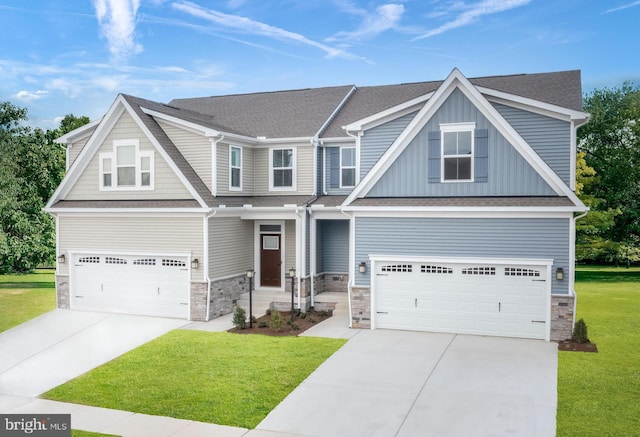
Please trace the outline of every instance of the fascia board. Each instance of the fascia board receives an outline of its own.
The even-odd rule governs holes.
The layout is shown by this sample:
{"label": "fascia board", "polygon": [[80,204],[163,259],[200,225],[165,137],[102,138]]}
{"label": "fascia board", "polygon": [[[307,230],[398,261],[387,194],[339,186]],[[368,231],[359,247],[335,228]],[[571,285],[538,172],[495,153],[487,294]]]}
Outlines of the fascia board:
{"label": "fascia board", "polygon": [[423,103],[431,98],[436,92],[431,92],[415,98],[392,107],[385,110],[349,124],[342,127],[346,131],[359,131],[383,123],[381,120],[391,119],[399,117],[398,113],[400,112],[409,113],[419,108]]}
{"label": "fascia board", "polygon": [[528,211],[524,210],[516,211],[491,211],[487,210],[483,211],[477,210],[473,211],[459,210],[420,210],[400,211],[384,210],[362,209],[357,210],[343,209],[343,212],[357,218],[360,217],[398,218],[399,219],[412,217],[415,218],[534,218],[538,219],[547,218],[560,218],[570,220],[573,216],[573,211]]}
{"label": "fascia board", "polygon": [[301,137],[279,138],[274,138],[258,137],[254,139],[259,145],[268,145],[270,146],[276,144],[285,144],[298,143],[306,145],[311,145],[312,141],[313,141],[314,137]]}
{"label": "fascia board", "polygon": [[208,208],[206,203],[192,185],[187,179],[157,140],[148,129],[146,125],[142,121],[131,107],[127,101],[123,99],[123,105],[139,127],[158,152],[194,198],[204,208]]}
{"label": "fascia board", "polygon": [[527,207],[518,207],[514,206],[510,207],[480,206],[471,207],[439,206],[420,207],[416,206],[387,206],[383,207],[363,206],[345,206],[340,209],[347,212],[369,211],[376,212],[390,212],[400,214],[407,212],[499,212],[560,212],[565,213],[584,212],[584,210],[573,206],[551,207],[537,207],[533,206]]}
{"label": "fascia board", "polygon": [[345,137],[336,137],[322,138],[320,139],[320,143],[322,146],[330,144],[338,144],[351,143],[355,143],[355,141],[354,137],[351,137],[347,136]]}
{"label": "fascia board", "polygon": [[173,208],[46,208],[45,211],[55,215],[62,216],[98,215],[117,215],[122,216],[143,215],[145,216],[157,214],[168,214],[172,216],[179,215],[195,215],[200,216],[207,213],[210,209],[198,208],[183,208],[179,209]]}
{"label": "fascia board", "polygon": [[68,144],[83,138],[91,135],[91,130],[100,123],[102,119],[98,119],[93,121],[78,128],[61,136],[53,141],[60,144]]}

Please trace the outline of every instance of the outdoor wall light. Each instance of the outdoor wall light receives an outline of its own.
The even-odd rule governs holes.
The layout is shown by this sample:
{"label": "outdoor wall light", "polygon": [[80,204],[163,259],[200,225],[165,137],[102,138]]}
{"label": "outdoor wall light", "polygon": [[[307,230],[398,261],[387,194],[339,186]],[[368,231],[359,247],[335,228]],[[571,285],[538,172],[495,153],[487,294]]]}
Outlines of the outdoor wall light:
{"label": "outdoor wall light", "polygon": [[65,254],[61,254],[57,257],[58,263],[63,264],[67,261],[66,260]]}
{"label": "outdoor wall light", "polygon": [[198,269],[199,267],[199,262],[198,258],[194,258],[191,262],[191,265],[192,269]]}
{"label": "outdoor wall light", "polygon": [[289,269],[289,277],[294,278],[296,275],[296,271],[295,267],[293,267]]}
{"label": "outdoor wall light", "polygon": [[366,273],[367,268],[366,263],[365,261],[361,261],[359,265],[359,273]]}
{"label": "outdoor wall light", "polygon": [[556,278],[558,281],[562,281],[564,278],[564,271],[562,267],[558,267],[556,270]]}

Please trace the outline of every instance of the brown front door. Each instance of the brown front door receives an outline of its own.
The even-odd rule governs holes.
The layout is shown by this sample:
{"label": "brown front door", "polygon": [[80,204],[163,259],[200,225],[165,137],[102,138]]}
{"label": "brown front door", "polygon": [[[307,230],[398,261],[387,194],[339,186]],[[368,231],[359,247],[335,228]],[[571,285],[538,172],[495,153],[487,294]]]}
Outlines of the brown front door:
{"label": "brown front door", "polygon": [[281,234],[261,234],[260,270],[260,285],[264,287],[281,287],[281,249],[280,245],[281,241]]}

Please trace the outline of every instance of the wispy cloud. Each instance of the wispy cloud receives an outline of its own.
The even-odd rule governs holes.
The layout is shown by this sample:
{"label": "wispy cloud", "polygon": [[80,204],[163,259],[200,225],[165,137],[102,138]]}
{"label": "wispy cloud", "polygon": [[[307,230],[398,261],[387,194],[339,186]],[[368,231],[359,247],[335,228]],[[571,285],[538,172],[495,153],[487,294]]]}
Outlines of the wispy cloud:
{"label": "wispy cloud", "polygon": [[413,39],[416,40],[427,38],[461,27],[471,24],[479,20],[484,16],[506,11],[512,9],[526,5],[531,2],[529,0],[483,0],[477,3],[469,5],[457,1],[450,4],[448,14],[444,11],[435,11],[436,16],[450,15],[451,12],[457,14],[454,19]]}
{"label": "wispy cloud", "polygon": [[142,45],[136,42],[135,37],[136,17],[137,11],[140,5],[140,0],[93,0],[97,18],[100,26],[101,33],[107,40],[110,53],[115,61],[122,61],[134,54],[142,52]]}
{"label": "wispy cloud", "polygon": [[300,43],[306,45],[322,50],[331,58],[356,59],[362,59],[340,48],[332,47],[310,39],[300,34],[296,33],[245,17],[237,15],[228,14],[211,9],[207,9],[190,2],[185,1],[181,2],[173,3],[174,8],[191,15],[206,20],[224,28],[248,34],[263,36],[274,39]]}
{"label": "wispy cloud", "polygon": [[404,5],[396,3],[391,3],[378,6],[374,12],[369,12],[363,9],[358,8],[354,5],[350,3],[342,4],[343,9],[353,14],[363,15],[363,20],[358,29],[354,31],[345,31],[339,32],[327,39],[327,41],[345,40],[357,40],[370,38],[375,36],[388,30],[397,28],[402,17],[405,11]]}
{"label": "wispy cloud", "polygon": [[42,90],[38,90],[34,92],[26,91],[27,90],[22,90],[18,92],[13,96],[17,99],[24,101],[30,101],[42,99],[44,97],[48,94],[48,91]]}
{"label": "wispy cloud", "polygon": [[636,1],[616,7],[609,9],[603,12],[606,14],[619,11],[633,7],[638,6],[640,6],[640,1]]}

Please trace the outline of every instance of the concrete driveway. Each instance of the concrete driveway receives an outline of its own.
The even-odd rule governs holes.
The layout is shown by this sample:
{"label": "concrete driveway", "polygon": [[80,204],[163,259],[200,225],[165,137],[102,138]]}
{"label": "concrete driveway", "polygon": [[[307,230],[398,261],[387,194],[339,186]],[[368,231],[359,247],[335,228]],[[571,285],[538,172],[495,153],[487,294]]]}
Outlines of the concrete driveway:
{"label": "concrete driveway", "polygon": [[34,397],[41,394],[165,333],[189,323],[184,320],[162,318],[64,310],[57,309],[0,334],[0,394]]}
{"label": "concrete driveway", "polygon": [[357,332],[346,344],[315,371],[260,423],[247,437],[299,435],[312,436],[554,436],[557,399],[557,344],[533,340],[382,330]]}

